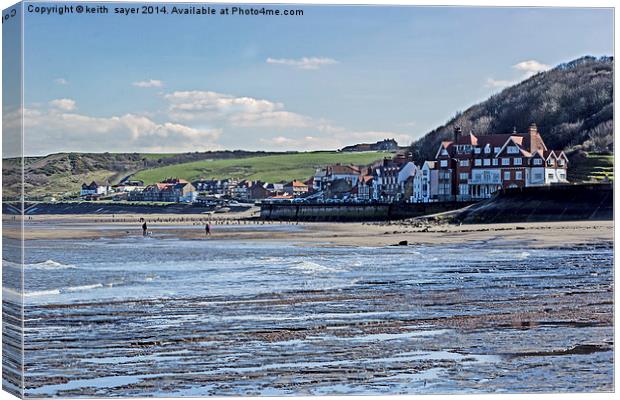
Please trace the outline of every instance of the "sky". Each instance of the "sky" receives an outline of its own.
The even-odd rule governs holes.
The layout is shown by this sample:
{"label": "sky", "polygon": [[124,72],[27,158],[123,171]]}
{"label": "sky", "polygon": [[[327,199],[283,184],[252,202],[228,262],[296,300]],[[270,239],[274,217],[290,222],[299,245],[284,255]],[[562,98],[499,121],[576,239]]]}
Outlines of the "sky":
{"label": "sky", "polygon": [[[613,55],[613,13],[612,9],[407,7],[399,6],[267,6],[271,9],[302,9],[304,16],[176,15],[112,15],[113,8],[132,5],[107,4],[111,13],[103,15],[70,14],[57,15],[24,14],[24,71],[25,155],[43,155],[61,151],[108,152],[177,152],[227,149],[264,150],[312,150],[335,149],[352,144],[393,138],[405,146],[470,106],[535,73],[585,55]],[[218,10],[230,5],[213,5]]]}

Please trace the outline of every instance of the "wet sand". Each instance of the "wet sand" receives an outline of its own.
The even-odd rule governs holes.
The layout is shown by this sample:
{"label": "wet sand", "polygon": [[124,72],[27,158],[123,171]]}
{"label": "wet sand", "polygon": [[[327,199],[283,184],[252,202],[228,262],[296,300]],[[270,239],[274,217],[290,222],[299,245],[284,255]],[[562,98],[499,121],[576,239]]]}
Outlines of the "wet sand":
{"label": "wet sand", "polygon": [[[211,228],[210,240],[240,240],[289,241],[302,245],[349,246],[382,247],[405,241],[410,245],[455,244],[497,240],[521,242],[532,248],[583,245],[583,244],[611,246],[613,242],[613,221],[580,221],[495,224],[439,225],[428,224],[417,226],[407,223],[396,222],[378,223],[340,223],[280,222],[243,219],[252,216],[252,212],[231,215],[227,214],[211,216],[199,215],[172,216],[168,215],[151,215],[145,216],[152,237],[176,237],[186,239],[205,239],[204,223],[210,222]],[[136,215],[109,216],[93,215],[75,215],[67,216],[40,215],[30,217],[25,222],[25,239],[64,239],[137,236],[142,235],[140,216]],[[19,230],[5,225],[3,234],[18,239]],[[274,229],[275,225],[282,228]]]}

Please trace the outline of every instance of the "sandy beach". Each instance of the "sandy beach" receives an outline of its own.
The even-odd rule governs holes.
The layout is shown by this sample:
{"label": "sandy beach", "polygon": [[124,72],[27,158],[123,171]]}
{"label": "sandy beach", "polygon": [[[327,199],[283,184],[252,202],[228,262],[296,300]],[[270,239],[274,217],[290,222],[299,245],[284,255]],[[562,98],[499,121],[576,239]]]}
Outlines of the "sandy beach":
{"label": "sandy beach", "polygon": [[[238,220],[227,214],[211,216],[212,236],[205,238],[205,215],[145,215],[151,234],[144,239],[138,215],[32,216],[26,220],[26,265],[6,262],[6,282],[20,282],[21,272],[25,270],[24,307],[5,301],[3,312],[18,321],[23,311],[26,323],[28,395],[35,397],[167,396],[336,394],[502,392],[613,391],[613,225],[612,221],[467,225],[434,225],[409,221],[388,224],[334,223],[270,223],[253,220]],[[4,289],[5,300],[20,289]],[[409,246],[390,246],[406,240]]]}
{"label": "sandy beach", "polygon": [[[446,224],[413,224],[409,221],[397,221],[378,223],[328,223],[263,221],[248,219],[256,214],[250,210],[243,213],[225,214],[212,216],[198,215],[172,216],[168,214],[132,215],[38,215],[25,218],[25,239],[57,239],[119,237],[132,237],[142,235],[140,218],[145,217],[151,237],[176,237],[184,239],[286,241],[304,245],[384,247],[406,241],[410,245],[454,244],[487,241],[518,241],[532,248],[582,245],[586,244],[593,245],[611,246],[613,242],[613,221],[583,221],[456,225]],[[17,239],[19,230],[5,223],[4,234]],[[295,226],[294,230],[274,230],[272,226]],[[208,221],[211,227],[211,234],[207,239],[203,228]],[[12,222],[9,217],[4,217],[6,222]]]}

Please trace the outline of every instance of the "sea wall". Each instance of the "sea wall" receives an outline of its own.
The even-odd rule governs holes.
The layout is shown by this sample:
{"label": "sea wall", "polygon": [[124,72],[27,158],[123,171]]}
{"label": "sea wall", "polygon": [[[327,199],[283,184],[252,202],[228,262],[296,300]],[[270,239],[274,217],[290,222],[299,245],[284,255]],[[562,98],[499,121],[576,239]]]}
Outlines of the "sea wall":
{"label": "sea wall", "polygon": [[491,199],[475,204],[456,213],[452,217],[456,222],[469,223],[539,222],[581,220],[613,220],[613,184],[568,184],[566,185],[556,185],[518,189],[506,189],[499,192]]}
{"label": "sea wall", "polygon": [[260,214],[262,219],[271,220],[321,221],[364,221],[404,219],[453,210],[472,204],[460,202],[438,202],[436,203],[428,203],[410,204],[406,203],[392,204],[385,203],[365,204],[262,204]]}

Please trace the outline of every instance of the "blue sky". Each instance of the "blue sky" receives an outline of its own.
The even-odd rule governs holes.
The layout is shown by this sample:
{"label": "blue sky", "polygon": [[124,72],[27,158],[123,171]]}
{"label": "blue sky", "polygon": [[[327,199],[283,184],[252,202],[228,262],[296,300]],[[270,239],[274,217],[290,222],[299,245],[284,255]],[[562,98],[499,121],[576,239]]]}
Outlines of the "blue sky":
{"label": "blue sky", "polygon": [[26,154],[45,154],[61,151],[133,151],[154,152],[199,151],[214,149],[285,150],[335,149],[344,145],[395,137],[402,146],[448,120],[452,116],[507,86],[534,73],[584,55],[613,55],[613,13],[611,9],[495,8],[315,6],[268,6],[272,8],[304,10],[304,16],[274,17],[263,16],[83,15],[42,16],[25,13],[25,68]]}

